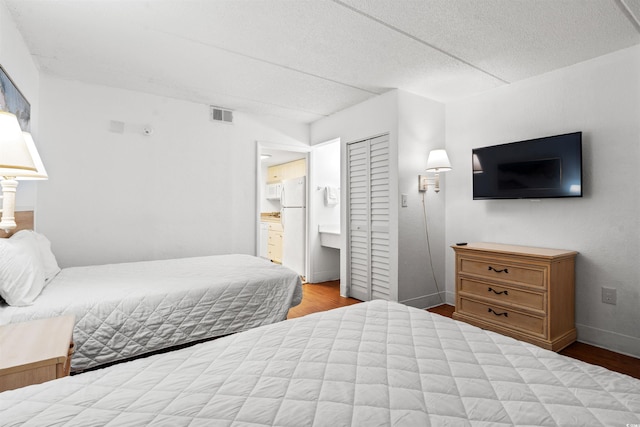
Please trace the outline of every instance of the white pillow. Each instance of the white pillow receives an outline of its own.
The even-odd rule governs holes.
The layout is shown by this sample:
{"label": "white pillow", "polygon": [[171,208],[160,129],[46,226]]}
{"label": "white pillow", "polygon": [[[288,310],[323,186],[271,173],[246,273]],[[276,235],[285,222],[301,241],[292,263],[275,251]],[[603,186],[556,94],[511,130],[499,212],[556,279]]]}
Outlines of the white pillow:
{"label": "white pillow", "polygon": [[38,246],[33,239],[12,238],[6,239],[0,239],[0,295],[10,306],[26,306],[32,304],[41,292],[45,282],[41,258]]}
{"label": "white pillow", "polygon": [[13,239],[31,239],[37,247],[39,251],[46,284],[61,271],[54,254],[52,253],[50,241],[43,235],[31,230],[20,230],[11,237]]}
{"label": "white pillow", "polygon": [[34,232],[42,260],[45,277],[45,281],[48,282],[56,276],[61,270],[57,262],[56,258],[51,249],[51,242],[42,234]]}

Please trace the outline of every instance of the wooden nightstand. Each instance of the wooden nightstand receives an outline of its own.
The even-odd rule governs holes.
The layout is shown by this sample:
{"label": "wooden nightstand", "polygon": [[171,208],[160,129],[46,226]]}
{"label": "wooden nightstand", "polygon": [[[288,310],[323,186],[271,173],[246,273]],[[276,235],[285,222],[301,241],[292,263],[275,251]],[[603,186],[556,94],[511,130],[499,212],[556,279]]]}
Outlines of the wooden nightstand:
{"label": "wooden nightstand", "polygon": [[0,392],[40,383],[69,375],[73,345],[72,337],[75,320],[74,316],[61,316],[58,317],[0,326]]}

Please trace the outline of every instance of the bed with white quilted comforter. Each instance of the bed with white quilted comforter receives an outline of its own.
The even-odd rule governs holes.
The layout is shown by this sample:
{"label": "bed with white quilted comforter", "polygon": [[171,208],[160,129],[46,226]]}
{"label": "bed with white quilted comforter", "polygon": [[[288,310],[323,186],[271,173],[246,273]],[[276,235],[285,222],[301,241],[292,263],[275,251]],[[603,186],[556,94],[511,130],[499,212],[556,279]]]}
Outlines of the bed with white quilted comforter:
{"label": "bed with white quilted comforter", "polygon": [[237,254],[81,267],[65,268],[48,284],[33,305],[25,307],[11,307],[4,304],[0,307],[0,325],[62,315],[73,314],[76,318],[74,333],[75,351],[72,361],[72,370],[78,371],[182,344],[225,335],[284,320],[290,307],[299,304],[302,297],[301,280],[296,273],[284,267],[253,256]]}
{"label": "bed with white quilted comforter", "polygon": [[105,426],[161,425],[166,426],[351,426],[505,426],[514,425],[557,426],[625,426],[640,424],[640,381],[444,317],[394,303],[374,301],[273,324],[173,352],[161,354],[22,389],[0,393],[0,418],[3,426]]}

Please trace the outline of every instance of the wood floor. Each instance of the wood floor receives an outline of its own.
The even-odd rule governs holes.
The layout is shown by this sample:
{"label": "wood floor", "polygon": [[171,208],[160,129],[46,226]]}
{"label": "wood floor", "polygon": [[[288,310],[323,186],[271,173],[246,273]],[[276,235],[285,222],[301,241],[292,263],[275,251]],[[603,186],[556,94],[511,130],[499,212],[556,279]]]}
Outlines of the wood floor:
{"label": "wood floor", "polygon": [[[303,284],[303,299],[301,304],[289,310],[288,318],[300,317],[312,313],[355,304],[362,302],[352,298],[344,298],[339,295],[339,281],[333,281],[316,284]],[[559,353],[592,364],[602,366],[611,370],[623,373],[631,376],[640,379],[640,359],[635,358],[579,342],[575,342]],[[453,306],[444,304],[427,310],[450,318],[454,310]]]}
{"label": "wood floor", "polygon": [[287,318],[289,319],[306,315],[312,313],[346,306],[362,302],[360,300],[342,297],[339,294],[339,280],[315,284],[303,284],[303,298],[301,304],[289,310]]}

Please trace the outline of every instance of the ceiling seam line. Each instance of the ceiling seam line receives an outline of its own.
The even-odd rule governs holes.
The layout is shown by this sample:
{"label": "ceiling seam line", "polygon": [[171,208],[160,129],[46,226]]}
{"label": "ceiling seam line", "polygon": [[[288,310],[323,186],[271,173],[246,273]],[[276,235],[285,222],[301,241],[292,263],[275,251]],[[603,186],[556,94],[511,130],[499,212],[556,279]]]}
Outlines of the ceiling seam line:
{"label": "ceiling seam line", "polygon": [[485,74],[506,84],[510,84],[511,82],[504,79],[469,62],[459,57],[425,41],[403,30],[381,20],[339,0],[330,0],[335,3],[344,7],[360,15],[376,22],[381,25],[415,41],[439,52],[455,60],[471,67]]}
{"label": "ceiling seam line", "polygon": [[[320,112],[268,102],[263,101],[248,97],[217,92],[216,92],[215,96],[220,96],[238,99],[255,103],[257,104],[276,107],[295,112],[300,112],[322,117],[327,117],[332,113],[326,113]],[[135,76],[156,86],[171,89],[173,86],[165,84],[161,81],[154,78],[147,78],[143,76]],[[163,96],[169,98],[184,101],[184,98],[174,95],[160,95],[156,92],[146,90],[142,90],[143,93],[159,96]],[[71,78],[62,76],[47,70],[40,70],[44,73],[53,77],[65,80],[71,80]],[[104,86],[118,89],[133,90],[135,89],[114,85],[109,85],[103,84]],[[188,87],[189,93],[199,93],[195,88]],[[73,79],[86,83],[97,84],[88,80],[78,80],[78,77]],[[205,104],[212,105],[208,100]],[[36,54],[32,54],[32,56],[39,56]],[[205,101],[199,101],[203,103]]]}
{"label": "ceiling seam line", "polygon": [[639,34],[640,32],[640,23],[639,18],[635,16],[630,8],[626,4],[625,0],[614,0],[614,2],[625,16],[630,22],[634,27]]}
{"label": "ceiling seam line", "polygon": [[[276,107],[287,110],[323,117],[327,117],[332,113],[322,113],[296,107],[291,107],[284,105],[258,100],[253,98],[216,92],[215,95],[220,96],[239,99],[244,101],[248,101],[256,104]],[[185,101],[212,106],[215,106],[211,102],[202,100],[196,101],[186,99],[186,98],[174,95],[161,95],[156,92],[148,90],[141,90],[142,93],[169,98],[181,101]],[[172,89],[174,87],[163,83],[152,78],[148,80],[148,82],[159,87]],[[105,86],[117,89],[133,90],[135,89],[118,86],[102,84]],[[48,72],[47,74],[64,80],[68,80],[68,78],[57,76]],[[85,80],[77,80],[85,83],[96,84]],[[193,89],[188,87],[189,93],[194,93]],[[275,113],[274,115],[281,117]]]}
{"label": "ceiling seam line", "polygon": [[178,35],[167,31],[154,29],[155,31],[178,38],[189,41],[236,55],[256,61],[282,68],[291,71],[299,73],[343,86],[368,93],[372,95],[379,95],[384,92],[379,92],[373,91],[325,77],[291,67],[259,58],[236,51],[218,46],[217,45],[208,43],[195,39]]}

